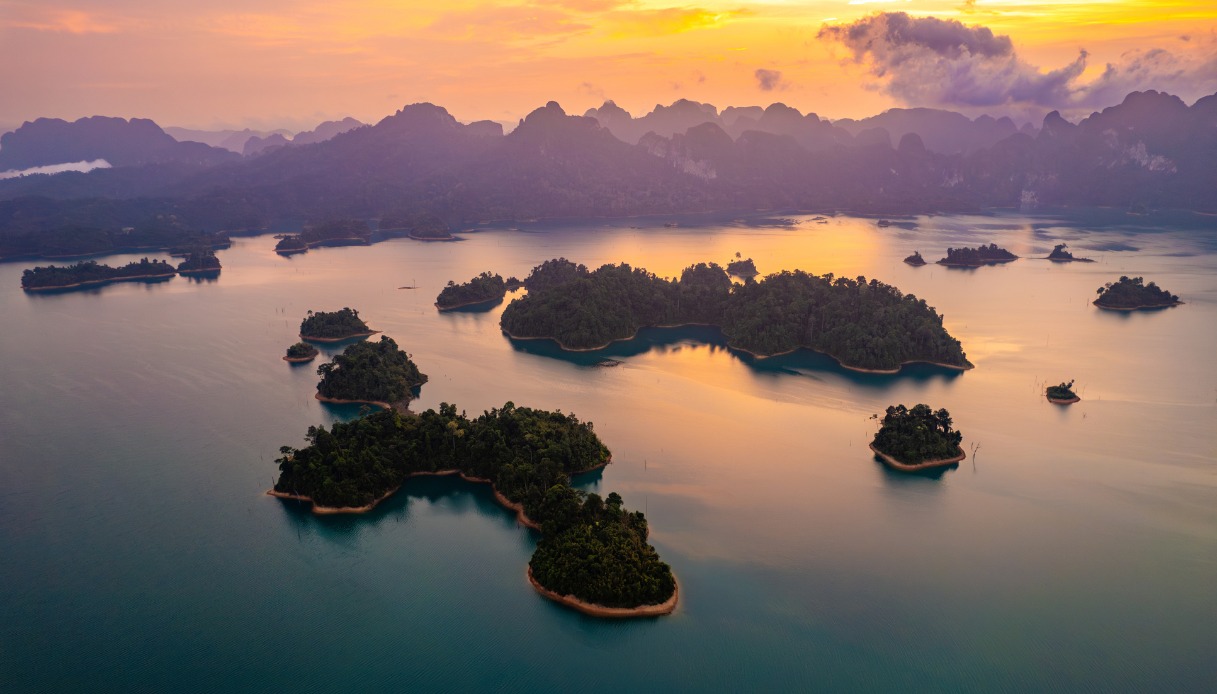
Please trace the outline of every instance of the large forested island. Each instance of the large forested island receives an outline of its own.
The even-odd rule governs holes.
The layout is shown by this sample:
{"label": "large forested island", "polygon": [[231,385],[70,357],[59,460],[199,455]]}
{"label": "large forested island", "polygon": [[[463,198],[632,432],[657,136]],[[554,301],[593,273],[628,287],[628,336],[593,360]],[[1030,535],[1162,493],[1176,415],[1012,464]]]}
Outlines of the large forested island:
{"label": "large forested island", "polygon": [[948,248],[946,257],[936,262],[941,265],[957,267],[976,267],[1013,261],[1019,258],[1007,250],[999,247],[991,242],[987,247],[983,245],[976,248]]}
{"label": "large forested island", "polygon": [[407,478],[417,475],[458,474],[468,480],[492,484],[499,502],[516,511],[521,522],[544,533],[527,571],[534,586],[545,596],[597,616],[640,616],[666,614],[676,606],[677,590],[674,575],[647,541],[648,527],[643,513],[625,511],[619,495],[584,494],[570,487],[570,474],[605,466],[611,456],[588,423],[582,423],[573,415],[516,407],[509,402],[472,420],[448,403],[416,415],[386,410],[330,427],[309,427],[306,448],[281,447],[280,476],[271,494],[311,502],[315,512],[365,512],[399,488]]}
{"label": "large forested island", "polygon": [[966,458],[961,446],[962,434],[952,429],[952,420],[948,411],[944,409],[934,411],[926,404],[919,404],[910,409],[901,404],[888,407],[870,448],[888,466],[901,471],[910,472],[955,464]]}
{"label": "large forested island", "polygon": [[300,337],[303,339],[322,342],[333,342],[356,337],[369,336],[377,332],[370,329],[360,317],[358,311],[345,307],[338,311],[330,312],[314,312],[310,310],[300,326]]}
{"label": "large forested island", "polygon": [[1161,308],[1181,304],[1179,297],[1159,287],[1152,281],[1146,284],[1143,277],[1130,278],[1122,275],[1115,283],[1109,282],[1097,290],[1098,297],[1093,303],[1101,308],[1114,310],[1133,311],[1131,310]]}
{"label": "large forested island", "polygon": [[205,248],[191,250],[185,260],[177,266],[177,272],[185,276],[194,275],[218,275],[222,269],[222,265],[212,249]]}
{"label": "large forested island", "polygon": [[450,280],[437,297],[435,304],[438,309],[443,311],[501,301],[507,293],[507,285],[501,276],[487,271],[473,278],[468,282],[459,285]]}
{"label": "large forested island", "polygon": [[146,257],[138,261],[116,268],[93,261],[86,261],[66,266],[41,266],[25,270],[22,276],[22,288],[28,292],[39,292],[100,286],[114,282],[164,279],[176,276],[176,270],[166,262],[159,260],[150,260]]}
{"label": "large forested island", "polygon": [[550,338],[567,350],[595,350],[617,340],[630,339],[641,327],[702,324],[719,326],[731,347],[760,356],[771,356],[806,348],[831,355],[848,369],[894,373],[905,363],[928,362],[958,369],[972,368],[959,343],[942,327],[942,317],[922,300],[876,280],[815,276],[799,271],[776,273],[756,282],[735,285],[718,264],[698,264],[685,269],[678,280],[665,279],[626,264],[604,266],[594,271],[565,259],[555,259],[536,267],[524,283],[530,293],[506,306],[500,325],[508,336],[519,339]]}
{"label": "large forested island", "polygon": [[317,399],[332,402],[354,402],[378,405],[387,408],[399,406],[404,409],[411,397],[411,390],[427,382],[428,377],[421,373],[408,354],[399,348],[395,341],[386,335],[377,342],[359,342],[351,345],[329,362],[318,367],[317,372],[322,378],[317,387]]}

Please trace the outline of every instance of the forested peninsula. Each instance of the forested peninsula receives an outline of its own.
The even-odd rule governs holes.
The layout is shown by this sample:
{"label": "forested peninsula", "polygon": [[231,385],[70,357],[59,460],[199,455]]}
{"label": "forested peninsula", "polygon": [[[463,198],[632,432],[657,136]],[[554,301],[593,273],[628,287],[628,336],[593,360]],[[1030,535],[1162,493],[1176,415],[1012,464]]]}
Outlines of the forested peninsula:
{"label": "forested peninsula", "polygon": [[366,403],[388,408],[400,406],[403,410],[411,398],[411,390],[428,382],[428,376],[421,373],[408,354],[401,350],[393,339],[383,335],[378,342],[359,342],[351,345],[329,362],[318,367],[317,372],[321,379],[317,387],[317,399],[337,403]]}
{"label": "forested peninsula", "polygon": [[888,466],[899,471],[910,472],[956,464],[966,457],[961,446],[962,434],[951,427],[953,423],[949,412],[944,409],[933,411],[928,405],[919,404],[910,409],[901,404],[887,407],[881,426],[869,448]]}
{"label": "forested peninsula", "polygon": [[644,514],[623,509],[621,496],[611,492],[606,498],[572,489],[569,475],[607,465],[611,456],[590,425],[572,415],[520,407],[509,402],[472,420],[450,403],[417,415],[393,410],[380,411],[349,422],[309,428],[304,448],[281,447],[280,477],[269,494],[311,502],[316,513],[364,512],[397,490],[409,476],[455,474],[471,481],[492,484],[498,501],[516,512],[522,524],[541,530],[542,537],[528,567],[529,580],[544,596],[593,615],[618,617],[668,614],[676,607],[677,587],[673,573],[647,541],[648,527]]}
{"label": "forested peninsula", "polygon": [[482,273],[465,283],[457,284],[450,280],[437,297],[435,305],[440,311],[444,311],[501,301],[505,296],[508,288],[507,284],[501,276],[487,271]]}
{"label": "forested peninsula", "polygon": [[301,339],[323,342],[334,342],[356,337],[369,336],[377,332],[370,329],[360,317],[358,311],[345,307],[338,311],[330,312],[321,311],[317,312],[310,311],[302,321],[300,328],[300,335]]}
{"label": "forested peninsula", "polygon": [[1097,290],[1098,297],[1093,303],[1100,308],[1125,311],[1161,308],[1182,304],[1179,297],[1159,287],[1152,281],[1146,284],[1143,277],[1130,278],[1122,275],[1116,282],[1106,284]]}
{"label": "forested peninsula", "polygon": [[689,266],[678,279],[666,279],[627,264],[607,265],[593,271],[560,257],[537,266],[524,282],[530,293],[505,307],[500,325],[507,336],[518,339],[552,339],[567,350],[596,350],[618,340],[629,339],[642,327],[699,324],[719,326],[731,347],[758,356],[772,356],[805,348],[829,354],[848,369],[894,373],[905,363],[927,362],[958,369],[972,368],[960,344],[942,326],[942,317],[922,300],[874,279],[810,275],[801,271],[784,271],[755,282],[734,285],[723,268],[714,263]]}
{"label": "forested peninsula", "polygon": [[41,266],[25,270],[21,279],[22,288],[28,292],[54,291],[99,286],[122,281],[142,281],[171,278],[177,274],[173,266],[161,260],[150,260],[146,257],[138,261],[116,268],[93,261],[86,261],[66,266]]}

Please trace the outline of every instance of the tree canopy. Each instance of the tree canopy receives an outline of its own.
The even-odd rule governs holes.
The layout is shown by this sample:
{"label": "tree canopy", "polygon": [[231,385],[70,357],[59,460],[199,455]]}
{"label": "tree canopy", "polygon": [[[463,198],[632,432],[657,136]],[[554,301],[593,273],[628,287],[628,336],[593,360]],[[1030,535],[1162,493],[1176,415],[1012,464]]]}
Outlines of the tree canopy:
{"label": "tree canopy", "polygon": [[480,274],[469,281],[459,285],[450,280],[437,297],[436,304],[440,310],[500,300],[506,295],[507,286],[502,277],[487,271]]}
{"label": "tree canopy", "polygon": [[506,333],[520,338],[549,337],[568,349],[596,349],[614,340],[630,338],[640,327],[694,323],[719,325],[731,346],[761,355],[773,355],[804,347],[828,353],[852,368],[892,370],[909,361],[927,361],[962,367],[970,366],[959,342],[944,330],[941,316],[923,300],[874,279],[816,276],[800,271],[774,273],[760,281],[734,285],[720,265],[703,263],[685,268],[679,280],[665,279],[626,264],[604,266],[591,272],[564,259],[543,262],[525,281],[530,293],[506,306],[500,322]]}
{"label": "tree canopy", "polygon": [[589,423],[582,422],[573,414],[519,407],[510,402],[472,419],[449,403],[416,415],[392,410],[380,411],[350,422],[339,422],[329,427],[309,427],[304,448],[282,447],[276,492],[311,498],[317,505],[352,508],[372,503],[399,487],[411,473],[456,469],[470,476],[488,479],[508,501],[521,505],[529,518],[540,524],[544,535],[530,563],[534,579],[550,590],[609,607],[632,607],[665,602],[676,590],[671,571],[647,541],[647,524],[643,514],[622,509],[622,498],[613,492],[606,499],[571,488],[570,474],[605,464],[611,456]]}
{"label": "tree canopy", "polygon": [[300,326],[300,334],[306,338],[313,337],[327,339],[335,339],[367,334],[371,332],[368,326],[360,317],[358,311],[345,306],[338,311],[330,312],[314,312],[310,310]]}
{"label": "tree canopy", "polygon": [[894,458],[907,465],[914,465],[928,461],[949,459],[958,455],[962,434],[952,428],[953,421],[947,409],[932,410],[928,405],[918,404],[909,409],[902,405],[888,406],[882,424],[872,443],[875,449]]}
{"label": "tree canopy", "polygon": [[1098,296],[1094,303],[1100,307],[1124,309],[1151,308],[1174,305],[1179,302],[1179,297],[1157,286],[1155,282],[1144,283],[1144,277],[1131,278],[1122,275],[1115,283],[1108,282],[1097,290]]}
{"label": "tree canopy", "polygon": [[329,362],[318,367],[317,372],[322,378],[317,387],[320,396],[334,399],[392,403],[410,399],[411,389],[426,383],[428,377],[421,373],[408,354],[401,350],[393,339],[383,335],[378,342],[359,342],[351,345]]}

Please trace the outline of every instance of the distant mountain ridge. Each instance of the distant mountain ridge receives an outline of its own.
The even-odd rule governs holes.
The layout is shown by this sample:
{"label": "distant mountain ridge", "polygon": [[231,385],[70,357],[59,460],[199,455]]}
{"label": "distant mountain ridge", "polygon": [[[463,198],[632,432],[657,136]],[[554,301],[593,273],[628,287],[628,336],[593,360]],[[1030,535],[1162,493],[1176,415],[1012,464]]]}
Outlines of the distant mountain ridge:
{"label": "distant mountain ridge", "polygon": [[19,170],[33,167],[103,159],[116,167],[180,162],[203,166],[211,166],[236,159],[232,153],[200,143],[177,141],[151,120],[135,118],[131,119],[92,116],[72,122],[49,118],[39,118],[0,136],[0,170]]}
{"label": "distant mountain ridge", "polygon": [[311,146],[281,146],[254,157],[207,166],[176,163],[0,180],[0,257],[37,245],[37,234],[69,225],[130,225],[130,220],[173,214],[182,224],[205,230],[244,229],[283,219],[329,220],[434,214],[453,227],[485,220],[575,216],[614,216],[761,209],[849,210],[887,214],[1066,205],[1109,206],[1136,211],[1164,206],[1217,212],[1217,94],[1189,106],[1174,96],[1150,91],[1130,93],[1123,102],[1073,124],[1050,112],[1036,134],[1018,130],[986,147],[982,141],[1010,130],[1012,123],[976,118],[956,153],[935,152],[926,141],[944,133],[908,131],[892,137],[918,118],[932,123],[968,120],[910,109],[850,124],[858,133],[779,104],[763,109],[716,110],[693,102],[679,103],[646,121],[647,127],[677,128],[690,117],[711,119],[666,136],[650,128],[634,145],[615,135],[600,118],[633,127],[615,108],[597,110],[597,117],[569,115],[554,101],[532,112],[506,136],[497,122],[460,123],[441,106],[412,104],[372,126],[354,128]]}

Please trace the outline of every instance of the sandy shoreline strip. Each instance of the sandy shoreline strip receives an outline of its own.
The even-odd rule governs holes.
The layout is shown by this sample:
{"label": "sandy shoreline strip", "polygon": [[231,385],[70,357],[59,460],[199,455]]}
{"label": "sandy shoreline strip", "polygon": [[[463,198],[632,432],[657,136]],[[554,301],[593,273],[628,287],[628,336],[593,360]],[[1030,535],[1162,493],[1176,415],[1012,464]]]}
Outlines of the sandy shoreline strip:
{"label": "sandy shoreline strip", "polygon": [[302,357],[292,357],[286,356],[280,357],[285,361],[292,363],[306,363],[311,361],[315,359],[319,354],[319,352],[310,356]]}
{"label": "sandy shoreline strip", "polygon": [[[540,531],[542,526],[527,515],[522,504],[513,502],[495,488],[491,479],[469,476],[456,468],[434,471],[420,471],[407,474],[405,479],[426,476],[458,476],[467,482],[490,485],[495,499],[499,504],[515,513],[517,521],[523,526]],[[399,490],[400,486],[391,490],[367,505],[355,507],[328,507],[317,504],[311,497],[276,491],[272,488],[265,493],[275,497],[311,503],[313,512],[320,515],[341,514],[359,514],[371,511],[381,502],[387,499]],[[602,465],[578,472],[587,472],[607,464],[607,462]]]}
{"label": "sandy shoreline strip", "polygon": [[1176,306],[1185,304],[1179,300],[1168,303],[1152,304],[1140,305],[1131,307],[1113,306],[1102,305],[1097,298],[1092,303],[1101,309],[1115,311],[1124,311],[1128,312],[1142,310],[1165,308]]}
{"label": "sandy shoreline strip", "polygon": [[345,401],[341,398],[328,398],[319,393],[314,393],[313,397],[324,403],[339,404],[369,404],[388,409],[393,409],[393,404],[385,403],[378,401]]}
{"label": "sandy shoreline strip", "polygon": [[302,333],[298,336],[303,340],[315,342],[330,343],[342,341],[359,337],[365,337],[380,333],[382,331],[374,330],[356,333],[340,337],[335,337],[331,338],[325,337],[307,336]]}
{"label": "sandy shoreline strip", "polygon": [[[763,359],[792,354],[802,349],[827,356],[835,360],[843,368],[853,372],[889,375],[898,374],[903,366],[917,364],[924,364],[942,367],[962,372],[976,367],[972,364],[958,365],[922,360],[903,361],[896,369],[869,369],[846,364],[838,357],[830,353],[803,346],[770,355],[760,354],[728,343],[727,348],[733,351],[744,353],[758,359]],[[617,342],[622,342],[635,339],[641,329],[652,328],[720,327],[710,323],[683,323],[685,324],[643,326],[630,337],[616,339],[597,347],[587,348],[572,348],[565,345],[560,341],[551,337],[521,337],[513,334],[500,326],[501,333],[514,340],[549,340],[557,344],[561,350],[571,352],[592,352],[607,348]]]}
{"label": "sandy shoreline strip", "polygon": [[96,286],[103,286],[109,284],[128,281],[136,281],[156,279],[166,279],[174,277],[179,273],[175,272],[171,273],[152,275],[144,275],[93,280],[89,280],[77,283],[63,285],[32,287],[22,287],[25,292],[38,292]]}
{"label": "sandy shoreline strip", "polygon": [[535,578],[529,565],[526,574],[529,582],[538,593],[551,600],[589,615],[600,617],[619,618],[630,618],[668,615],[674,611],[678,602],[680,584],[676,583],[672,596],[661,604],[644,605],[633,608],[626,608],[608,607],[584,601],[572,595],[561,595],[542,586]]}
{"label": "sandy shoreline strip", "polygon": [[902,462],[889,455],[877,450],[872,443],[869,447],[883,462],[894,469],[905,472],[913,472],[940,467],[948,466],[962,461],[966,458],[966,454],[961,447],[957,447],[959,454],[954,457],[946,459],[927,461],[917,464],[910,465]]}
{"label": "sandy shoreline strip", "polygon": [[1075,395],[1071,398],[1065,399],[1060,399],[1051,397],[1046,395],[1047,400],[1051,403],[1061,405],[1066,405],[1082,401],[1079,397]]}
{"label": "sandy shoreline strip", "polygon": [[441,312],[449,311],[467,307],[494,303],[492,302],[502,301],[505,299],[505,295],[501,297],[492,297],[492,298],[466,302],[454,305],[450,305],[442,306],[437,302],[434,303],[435,307]]}

